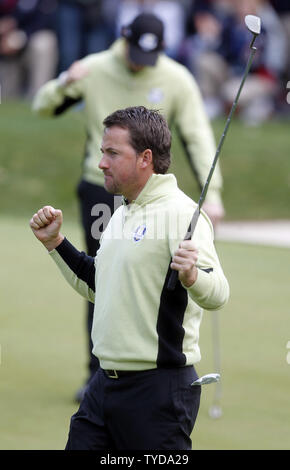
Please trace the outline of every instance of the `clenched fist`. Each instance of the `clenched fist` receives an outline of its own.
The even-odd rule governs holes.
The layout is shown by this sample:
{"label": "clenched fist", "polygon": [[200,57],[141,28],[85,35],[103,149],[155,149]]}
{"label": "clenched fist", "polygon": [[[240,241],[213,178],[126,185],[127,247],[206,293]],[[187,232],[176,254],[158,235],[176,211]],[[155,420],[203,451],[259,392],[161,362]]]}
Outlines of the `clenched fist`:
{"label": "clenched fist", "polygon": [[62,211],[54,208],[50,206],[44,206],[43,208],[39,209],[37,213],[34,214],[30,221],[30,226],[34,234],[39,241],[50,251],[54,249],[63,241],[64,237],[60,232],[60,230],[63,220]]}

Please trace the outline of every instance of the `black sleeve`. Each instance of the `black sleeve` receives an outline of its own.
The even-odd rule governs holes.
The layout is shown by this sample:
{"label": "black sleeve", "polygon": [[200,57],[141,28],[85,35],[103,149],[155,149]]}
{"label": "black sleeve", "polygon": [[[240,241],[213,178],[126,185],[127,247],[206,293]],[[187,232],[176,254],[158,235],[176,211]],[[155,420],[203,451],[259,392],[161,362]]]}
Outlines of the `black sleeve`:
{"label": "black sleeve", "polygon": [[54,116],[58,116],[62,114],[66,111],[71,107],[82,101],[82,97],[76,98],[65,97],[63,103],[57,107],[54,111]]}
{"label": "black sleeve", "polygon": [[56,250],[65,262],[78,278],[86,283],[90,289],[92,289],[95,293],[95,269],[94,258],[84,253],[79,251],[65,238],[63,242],[56,248]]}

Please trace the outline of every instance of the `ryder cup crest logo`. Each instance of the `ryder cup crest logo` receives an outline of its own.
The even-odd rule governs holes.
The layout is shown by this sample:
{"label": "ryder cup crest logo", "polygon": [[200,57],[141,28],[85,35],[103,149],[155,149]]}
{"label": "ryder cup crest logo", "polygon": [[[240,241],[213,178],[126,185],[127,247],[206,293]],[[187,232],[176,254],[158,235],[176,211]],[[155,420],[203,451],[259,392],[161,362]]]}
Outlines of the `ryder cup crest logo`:
{"label": "ryder cup crest logo", "polygon": [[164,98],[164,94],[162,90],[159,88],[152,88],[149,92],[147,98],[150,103],[157,104],[162,102]]}
{"label": "ryder cup crest logo", "polygon": [[136,243],[140,242],[144,237],[146,233],[146,225],[144,224],[139,226],[138,226],[136,230],[134,231],[133,236],[133,241]]}

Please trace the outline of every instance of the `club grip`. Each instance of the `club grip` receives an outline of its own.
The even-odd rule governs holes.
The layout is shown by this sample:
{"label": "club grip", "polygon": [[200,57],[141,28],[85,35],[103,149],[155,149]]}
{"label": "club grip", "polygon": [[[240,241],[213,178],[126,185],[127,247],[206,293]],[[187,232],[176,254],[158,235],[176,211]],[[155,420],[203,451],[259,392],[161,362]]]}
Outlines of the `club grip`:
{"label": "club grip", "polygon": [[178,271],[174,270],[172,270],[167,284],[167,290],[172,291],[175,289],[178,278]]}

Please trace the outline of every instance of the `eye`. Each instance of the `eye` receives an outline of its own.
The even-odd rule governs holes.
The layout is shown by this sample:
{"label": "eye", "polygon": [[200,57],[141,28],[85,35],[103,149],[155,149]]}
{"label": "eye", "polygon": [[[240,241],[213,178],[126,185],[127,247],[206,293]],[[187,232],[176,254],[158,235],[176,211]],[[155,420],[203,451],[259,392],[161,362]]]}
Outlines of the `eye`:
{"label": "eye", "polygon": [[118,151],[114,150],[110,148],[106,149],[102,149],[102,147],[100,150],[102,154],[112,158],[117,156],[119,155]]}

